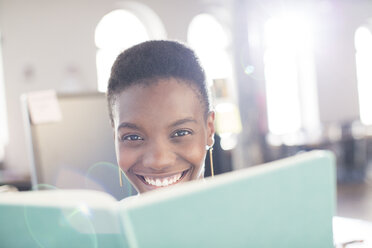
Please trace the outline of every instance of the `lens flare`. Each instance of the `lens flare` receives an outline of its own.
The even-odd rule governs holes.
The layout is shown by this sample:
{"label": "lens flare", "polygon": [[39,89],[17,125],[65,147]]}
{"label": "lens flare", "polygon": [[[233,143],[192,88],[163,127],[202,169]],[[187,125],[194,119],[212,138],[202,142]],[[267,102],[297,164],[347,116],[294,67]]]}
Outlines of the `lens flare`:
{"label": "lens flare", "polygon": [[123,180],[123,186],[121,189],[120,186],[118,171],[118,165],[108,162],[98,162],[91,166],[87,171],[84,178],[85,180],[85,187],[91,189],[95,189],[106,192],[113,195],[119,191],[122,192],[122,196],[128,196],[133,195],[136,193],[131,185],[128,180]]}
{"label": "lens flare", "polygon": [[90,218],[89,209],[85,206],[81,205],[74,208],[47,207],[43,208],[39,206],[23,206],[23,212],[25,225],[32,239],[37,245],[39,247],[55,247],[55,244],[66,244],[66,238],[80,243],[82,247],[90,247],[94,248],[98,247],[97,234]]}

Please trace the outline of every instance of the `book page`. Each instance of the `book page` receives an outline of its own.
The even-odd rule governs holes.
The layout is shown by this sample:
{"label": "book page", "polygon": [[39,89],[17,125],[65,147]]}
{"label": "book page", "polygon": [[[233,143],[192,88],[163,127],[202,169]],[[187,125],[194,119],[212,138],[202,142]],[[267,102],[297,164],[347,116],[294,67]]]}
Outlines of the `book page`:
{"label": "book page", "polygon": [[44,190],[42,191],[14,192],[0,193],[0,207],[4,212],[0,214],[0,220],[2,215],[7,216],[6,212],[9,211],[15,212],[19,211],[17,218],[10,220],[14,223],[17,219],[21,222],[24,221],[24,215],[27,214],[27,219],[32,219],[33,216],[38,216],[33,223],[37,228],[38,224],[37,219],[46,218],[50,221],[58,222],[58,219],[62,219],[68,223],[69,228],[82,233],[90,234],[117,233],[121,233],[121,229],[117,215],[117,211],[118,201],[112,196],[104,192],[91,190]]}
{"label": "book page", "polygon": [[37,206],[41,206],[74,207],[83,204],[90,207],[102,207],[107,208],[110,206],[116,205],[117,201],[114,197],[104,192],[92,190],[77,190],[48,190],[34,191],[14,192],[0,193],[0,204],[4,204]]}

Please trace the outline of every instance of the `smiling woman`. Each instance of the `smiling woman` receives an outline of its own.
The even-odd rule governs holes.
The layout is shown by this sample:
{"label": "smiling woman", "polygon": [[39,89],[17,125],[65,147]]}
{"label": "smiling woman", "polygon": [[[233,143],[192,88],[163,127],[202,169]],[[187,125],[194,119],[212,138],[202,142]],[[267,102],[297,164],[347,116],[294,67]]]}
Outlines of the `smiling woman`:
{"label": "smiling woman", "polygon": [[135,46],[121,53],[116,60],[112,68],[108,89],[108,98],[110,115],[115,136],[115,143],[117,158],[120,170],[122,170],[138,192],[143,193],[161,187],[169,186],[182,182],[204,178],[204,161],[208,149],[213,146],[214,124],[214,113],[210,108],[209,96],[205,82],[204,72],[199,63],[193,51],[178,42],[170,41],[148,41]]}

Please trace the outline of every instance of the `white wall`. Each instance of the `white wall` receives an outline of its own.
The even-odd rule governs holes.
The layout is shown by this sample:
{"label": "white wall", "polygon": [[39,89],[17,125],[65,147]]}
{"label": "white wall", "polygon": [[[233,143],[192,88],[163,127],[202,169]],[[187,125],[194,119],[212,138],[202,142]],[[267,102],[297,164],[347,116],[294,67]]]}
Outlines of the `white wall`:
{"label": "white wall", "polygon": [[[97,82],[95,60],[94,30],[96,25],[105,14],[118,7],[127,1],[104,0],[0,0],[0,28],[3,38],[3,52],[5,87],[7,109],[9,116],[9,142],[5,152],[5,166],[20,173],[28,174],[28,156],[26,152],[25,135],[22,122],[20,100],[20,95],[25,92],[53,88],[61,91],[72,74],[79,81],[81,89],[89,91],[96,89]],[[156,0],[146,1],[140,1],[154,10],[164,23],[168,38],[186,41],[187,27],[193,16],[194,16],[208,7],[217,4],[198,1],[168,0]]]}

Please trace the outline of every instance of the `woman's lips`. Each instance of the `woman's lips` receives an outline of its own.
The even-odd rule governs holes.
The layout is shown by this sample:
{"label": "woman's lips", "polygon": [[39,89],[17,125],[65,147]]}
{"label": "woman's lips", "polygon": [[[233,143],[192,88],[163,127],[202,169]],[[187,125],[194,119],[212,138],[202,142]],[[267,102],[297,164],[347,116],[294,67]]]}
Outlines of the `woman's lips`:
{"label": "woman's lips", "polygon": [[164,187],[172,185],[177,183],[185,176],[188,171],[189,170],[185,170],[185,171],[175,174],[168,176],[160,176],[162,175],[156,176],[145,176],[137,175],[144,183],[151,186],[160,187]]}

